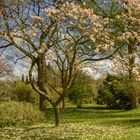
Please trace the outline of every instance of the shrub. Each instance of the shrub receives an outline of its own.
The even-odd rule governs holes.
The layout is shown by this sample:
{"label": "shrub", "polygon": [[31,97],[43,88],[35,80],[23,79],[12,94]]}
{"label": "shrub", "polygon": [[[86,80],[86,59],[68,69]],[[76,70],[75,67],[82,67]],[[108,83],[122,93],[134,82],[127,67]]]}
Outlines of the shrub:
{"label": "shrub", "polygon": [[44,121],[44,114],[41,112],[35,107],[33,105],[29,103],[23,102],[19,102],[11,101],[9,102],[4,102],[0,104],[0,127],[11,126],[19,126],[24,125],[24,126],[36,124],[40,122],[40,123]]}
{"label": "shrub", "polygon": [[17,82],[13,88],[12,93],[13,91],[13,94],[17,96],[17,100],[20,101],[24,101],[34,103],[35,101],[35,97],[34,92],[31,87],[31,86],[26,84],[26,83],[21,82]]}
{"label": "shrub", "polygon": [[16,97],[12,94],[11,93],[12,84],[14,83],[7,81],[2,81],[1,79],[0,84],[0,102],[7,101],[11,100],[12,99]]}
{"label": "shrub", "polygon": [[75,86],[77,85],[73,86],[69,92],[69,96],[68,96],[70,101],[74,103],[75,105],[76,103],[77,108],[81,108],[83,96],[84,96],[84,89],[80,86]]}
{"label": "shrub", "polygon": [[98,90],[99,95],[98,98],[100,98],[100,100],[103,100],[101,101],[109,106],[113,106],[112,105],[114,101],[114,99],[113,95],[105,85],[101,85],[99,91]]}
{"label": "shrub", "polygon": [[131,83],[131,81],[127,78],[129,77],[117,77],[109,75],[104,82],[99,88],[98,95],[98,99],[102,100],[104,103],[111,107],[118,108],[123,108],[127,109],[131,107],[131,95],[132,91],[130,93],[130,89],[132,90],[132,87],[130,87]]}

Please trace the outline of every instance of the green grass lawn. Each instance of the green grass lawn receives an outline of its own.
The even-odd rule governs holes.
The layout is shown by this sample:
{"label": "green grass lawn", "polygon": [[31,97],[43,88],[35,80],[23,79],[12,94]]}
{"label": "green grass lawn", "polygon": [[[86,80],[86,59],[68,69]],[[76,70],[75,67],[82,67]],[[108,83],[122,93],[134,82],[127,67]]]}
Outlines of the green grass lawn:
{"label": "green grass lawn", "polygon": [[64,110],[61,110],[61,120],[62,118],[61,125],[58,127],[54,127],[54,120],[53,111],[50,107],[46,113],[46,119],[47,117],[46,123],[30,127],[24,127],[16,128],[12,127],[6,128],[1,128],[0,131],[0,140],[3,139],[8,140],[6,139],[31,140],[61,140],[59,139],[68,140],[120,140],[140,140],[140,110],[127,110],[129,111],[121,110],[110,110],[103,106],[91,105],[86,105],[81,109],[77,109],[74,107],[70,107]]}

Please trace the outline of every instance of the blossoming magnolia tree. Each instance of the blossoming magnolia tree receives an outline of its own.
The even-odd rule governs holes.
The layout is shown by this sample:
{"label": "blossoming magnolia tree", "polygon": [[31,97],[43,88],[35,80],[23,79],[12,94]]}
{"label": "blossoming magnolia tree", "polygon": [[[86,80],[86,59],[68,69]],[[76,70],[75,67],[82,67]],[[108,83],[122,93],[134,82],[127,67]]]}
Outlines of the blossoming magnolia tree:
{"label": "blossoming magnolia tree", "polygon": [[[0,38],[3,42],[2,48],[6,46],[10,46],[18,51],[22,52],[23,56],[28,57],[31,62],[31,66],[29,70],[29,75],[31,84],[33,88],[40,96],[40,109],[43,110],[43,105],[45,98],[53,106],[55,113],[55,118],[56,126],[60,124],[59,105],[65,97],[70,86],[73,80],[73,76],[80,65],[86,61],[91,60],[101,60],[112,56],[114,52],[113,48],[114,44],[110,39],[108,30],[105,27],[106,23],[106,19],[102,19],[102,17],[95,14],[93,10],[80,7],[77,3],[72,2],[52,3],[52,1],[24,1],[26,2],[20,1],[22,2],[17,3],[17,7],[11,10],[10,8],[4,8],[1,14],[1,23]],[[46,64],[47,60],[51,62],[53,68],[56,64],[61,73],[62,77],[61,78],[62,82],[65,81],[62,85],[63,91],[58,97],[57,99],[50,93],[45,85],[45,78]],[[38,79],[36,85],[32,80],[32,74],[35,68],[37,68],[37,74]],[[50,57],[48,54],[52,52]]]}
{"label": "blossoming magnolia tree", "polygon": [[[129,79],[138,80],[139,80],[140,75],[138,70],[139,68],[140,67],[136,65],[139,63],[138,57],[139,59],[139,53],[140,33],[140,22],[139,18],[140,14],[140,1],[138,0],[115,0],[105,1],[101,0],[97,1],[87,0],[87,4],[89,6],[93,8],[97,9],[97,12],[104,16],[109,18],[109,26],[110,30],[112,33],[111,38],[114,43],[114,47],[119,46],[120,46],[120,48],[118,52],[114,57],[114,59],[112,59],[113,65],[117,71],[120,74],[126,75],[127,74],[129,75]],[[133,108],[137,108],[137,93],[132,93],[132,106]]]}
{"label": "blossoming magnolia tree", "polygon": [[[127,69],[126,69],[129,75],[130,80],[139,80],[139,73],[137,69],[138,68],[136,64],[136,58],[140,57],[139,56],[139,52],[140,36],[140,22],[139,18],[140,14],[140,1],[138,0],[126,0],[121,2],[123,2],[123,7],[121,13],[117,15],[114,19],[111,19],[112,24],[115,32],[113,32],[114,34],[114,40],[115,44],[120,45],[118,46],[123,46],[121,50],[119,50],[119,56],[117,56],[117,60],[120,60]],[[137,104],[138,104],[137,97],[138,97],[137,93],[132,93],[131,98],[132,96],[132,106],[133,108],[137,108],[138,107]]]}

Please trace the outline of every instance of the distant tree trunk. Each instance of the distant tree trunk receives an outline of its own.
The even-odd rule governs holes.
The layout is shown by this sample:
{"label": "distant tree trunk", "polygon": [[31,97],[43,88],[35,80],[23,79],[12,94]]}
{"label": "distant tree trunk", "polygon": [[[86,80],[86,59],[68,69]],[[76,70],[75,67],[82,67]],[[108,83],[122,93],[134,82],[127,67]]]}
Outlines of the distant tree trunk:
{"label": "distant tree trunk", "polygon": [[55,126],[59,126],[60,124],[60,116],[59,107],[57,106],[53,106],[55,115]]}
{"label": "distant tree trunk", "polygon": [[24,74],[22,74],[22,81],[24,84]]}
{"label": "distant tree trunk", "polygon": [[77,103],[77,108],[82,108],[82,103]]}
{"label": "distant tree trunk", "polygon": [[134,109],[138,109],[137,100],[136,95],[135,97],[132,93],[132,108]]}
{"label": "distant tree trunk", "polygon": [[26,80],[25,83],[28,84],[29,84],[29,80],[28,76],[26,76]]}
{"label": "distant tree trunk", "polygon": [[62,102],[62,108],[65,109],[66,108],[65,97]]}

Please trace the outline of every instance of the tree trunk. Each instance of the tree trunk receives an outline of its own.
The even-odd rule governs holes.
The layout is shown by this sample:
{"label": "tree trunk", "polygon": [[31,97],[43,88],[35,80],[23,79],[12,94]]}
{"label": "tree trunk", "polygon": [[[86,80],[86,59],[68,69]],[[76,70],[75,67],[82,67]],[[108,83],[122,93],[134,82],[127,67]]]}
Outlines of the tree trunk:
{"label": "tree trunk", "polygon": [[[136,80],[135,79],[133,72],[134,67],[135,63],[135,56],[133,55],[135,51],[136,47],[135,49],[134,46],[129,45],[128,48],[128,54],[131,55],[132,55],[129,59],[129,70],[128,71],[129,75],[129,79],[132,83],[134,81],[132,80]],[[138,107],[138,105],[137,96],[135,92],[134,94],[135,90],[133,90],[131,91],[131,101],[132,107],[133,109],[137,109]],[[132,89],[134,89],[135,88],[133,84],[132,87]]]}
{"label": "tree trunk", "polygon": [[65,99],[65,97],[62,102],[62,108],[65,109],[66,108]]}
{"label": "tree trunk", "polygon": [[55,126],[59,126],[60,124],[60,116],[59,107],[58,106],[54,106],[55,119]]}
{"label": "tree trunk", "polygon": [[135,97],[132,97],[132,107],[133,109],[137,109],[137,102]]}
{"label": "tree trunk", "polygon": [[82,103],[77,103],[77,108],[82,108]]}
{"label": "tree trunk", "polygon": [[45,101],[46,101],[45,96],[40,94],[40,102],[39,107],[41,111],[44,111],[46,106]]}
{"label": "tree trunk", "polygon": [[139,107],[138,95],[137,91],[137,87],[136,86],[138,85],[135,85],[135,81],[136,82],[134,78],[132,79],[133,78],[129,79],[131,83],[128,83],[132,86],[129,87],[130,89],[131,101],[131,105],[132,109],[138,109]]}
{"label": "tree trunk", "polygon": [[131,104],[132,102],[132,108],[134,109],[138,109],[139,108],[139,104],[138,100],[137,95],[133,94],[131,96],[132,100]]}
{"label": "tree trunk", "polygon": [[[41,54],[40,54],[37,59],[38,74],[38,83],[37,83],[40,90],[44,92],[45,94],[46,90],[45,87],[46,73],[46,66],[45,57],[45,53]],[[39,107],[40,105],[40,110],[43,111],[44,111],[45,107],[45,100],[46,102],[45,96],[40,94],[40,103]]]}

